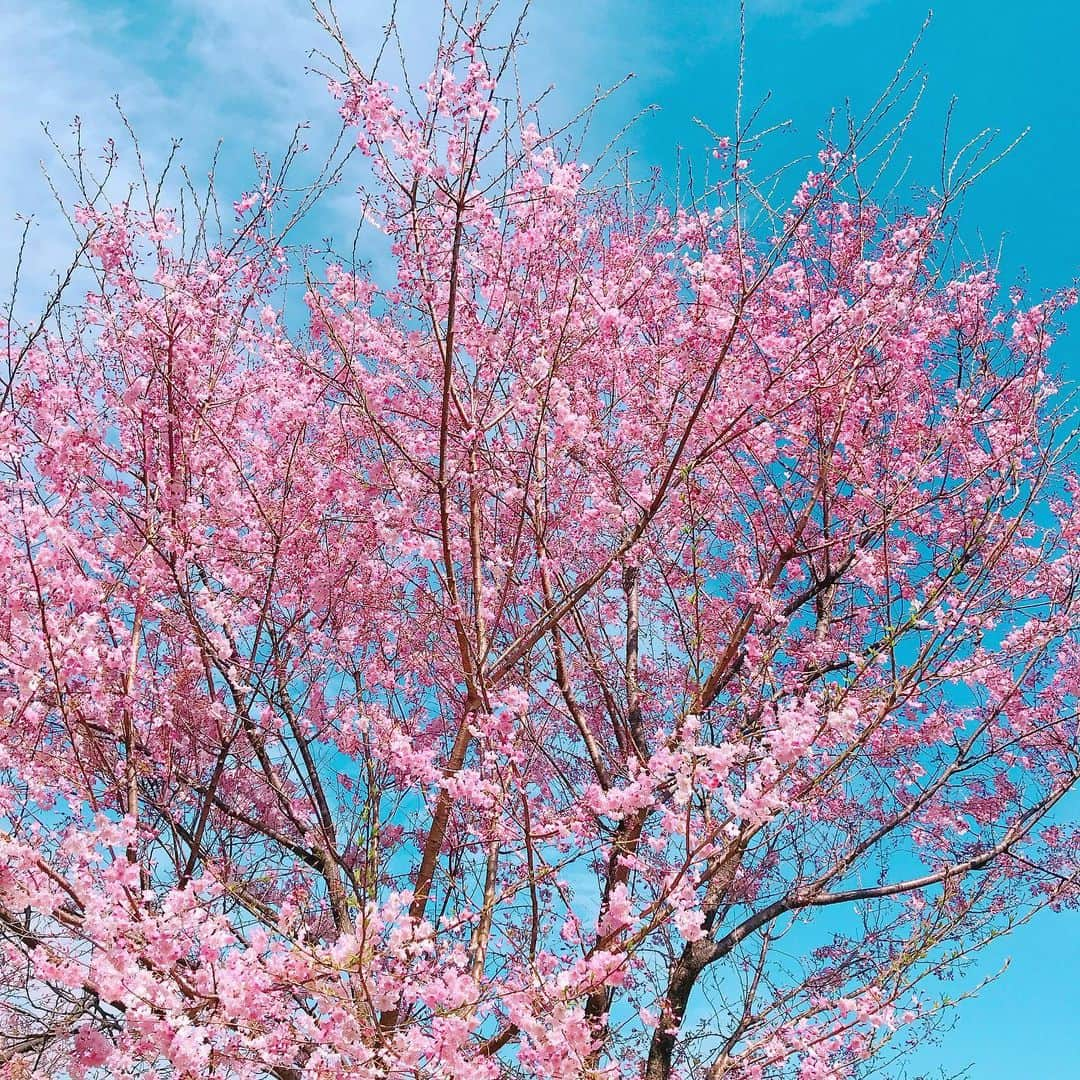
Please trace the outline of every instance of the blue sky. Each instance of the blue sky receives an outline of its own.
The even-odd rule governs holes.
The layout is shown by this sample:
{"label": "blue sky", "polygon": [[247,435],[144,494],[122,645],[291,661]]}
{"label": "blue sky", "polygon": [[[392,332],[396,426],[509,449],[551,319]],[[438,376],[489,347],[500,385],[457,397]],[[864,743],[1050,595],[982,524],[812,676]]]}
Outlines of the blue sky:
{"label": "blue sky", "polygon": [[[63,232],[48,218],[48,201],[37,163],[49,153],[38,123],[47,119],[60,132],[75,112],[82,116],[91,144],[119,130],[108,99],[118,91],[151,159],[161,155],[173,134],[185,137],[185,159],[201,172],[218,137],[225,138],[223,179],[239,178],[252,149],[280,150],[297,120],[312,119],[311,143],[331,131],[334,117],[319,80],[305,75],[306,53],[320,41],[302,0],[0,0],[0,146],[0,251],[10,260],[17,212],[45,211],[28,258],[28,279],[39,290],[67,250]],[[987,127],[1001,129],[1003,143],[1030,127],[1025,141],[978,184],[966,201],[963,236],[970,249],[1001,250],[1005,279],[1026,278],[1035,292],[1071,283],[1080,268],[1080,62],[1080,5],[1062,0],[946,0],[938,6],[918,58],[929,79],[919,118],[906,141],[911,183],[932,183],[940,160],[942,126],[949,98],[959,98],[953,127],[959,142]],[[570,112],[599,83],[613,82],[632,70],[637,76],[599,115],[600,131],[609,135],[640,108],[660,104],[627,138],[640,164],[671,168],[677,146],[699,155],[706,141],[695,116],[720,133],[731,129],[737,54],[736,0],[536,0],[524,75],[534,85],[559,84],[548,115]],[[925,0],[748,0],[748,100],[772,92],[766,120],[792,120],[792,131],[780,137],[793,156],[815,150],[815,135],[835,105],[867,103],[892,73],[927,14]],[[918,1058],[919,1069],[951,1075],[970,1063],[972,1080],[1080,1078],[1075,1031],[1075,977],[1080,968],[1080,918],[1047,915],[993,951],[986,972],[1012,957],[1010,971],[965,1008],[953,1030]],[[389,0],[339,2],[358,56],[384,19]],[[401,0],[406,44],[422,55],[438,0]],[[356,201],[344,194],[324,207],[327,229],[347,226]],[[1072,378],[1080,372],[1080,340],[1061,343],[1057,361]]]}

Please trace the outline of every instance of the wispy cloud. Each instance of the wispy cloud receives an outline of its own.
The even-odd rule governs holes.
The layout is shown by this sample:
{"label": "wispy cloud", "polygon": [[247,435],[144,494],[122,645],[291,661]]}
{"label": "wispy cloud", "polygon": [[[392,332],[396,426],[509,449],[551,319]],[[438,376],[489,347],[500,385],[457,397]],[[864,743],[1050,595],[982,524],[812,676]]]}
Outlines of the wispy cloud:
{"label": "wispy cloud", "polygon": [[[149,173],[161,169],[174,137],[183,139],[182,157],[199,183],[221,141],[220,189],[230,199],[250,180],[252,151],[280,154],[298,123],[313,121],[312,144],[327,143],[338,125],[323,79],[308,72],[310,50],[325,43],[304,0],[263,0],[255,18],[250,7],[221,0],[184,0],[152,5],[44,0],[30,6],[18,0],[0,0],[0,46],[7,61],[0,75],[0,248],[8,254],[3,263],[4,286],[14,270],[13,259],[22,225],[17,216],[35,218],[23,268],[26,304],[32,309],[54,271],[66,265],[72,236],[54,206],[43,168],[65,193],[64,170],[41,127],[46,124],[61,146],[70,147],[72,119],[79,116],[83,141],[92,159],[111,136],[121,145],[117,191],[136,178],[136,166],[112,99],[115,94],[139,139]],[[329,202],[326,213],[346,212],[343,200]]]}
{"label": "wispy cloud", "polygon": [[750,0],[747,6],[748,16],[782,16],[790,19],[802,29],[809,30],[825,27],[845,26],[857,22],[870,13],[871,9],[876,6],[879,0]]}

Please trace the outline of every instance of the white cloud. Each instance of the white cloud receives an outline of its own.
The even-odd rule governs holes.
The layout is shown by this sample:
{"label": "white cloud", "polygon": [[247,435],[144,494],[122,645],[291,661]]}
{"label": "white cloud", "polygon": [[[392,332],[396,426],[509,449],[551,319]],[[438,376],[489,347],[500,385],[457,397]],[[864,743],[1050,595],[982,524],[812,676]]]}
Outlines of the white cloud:
{"label": "white cloud", "polygon": [[851,24],[863,18],[877,2],[877,0],[750,0],[747,6],[748,14],[752,17],[757,14],[789,17],[802,24],[803,28],[811,29],[823,26],[843,26]]}

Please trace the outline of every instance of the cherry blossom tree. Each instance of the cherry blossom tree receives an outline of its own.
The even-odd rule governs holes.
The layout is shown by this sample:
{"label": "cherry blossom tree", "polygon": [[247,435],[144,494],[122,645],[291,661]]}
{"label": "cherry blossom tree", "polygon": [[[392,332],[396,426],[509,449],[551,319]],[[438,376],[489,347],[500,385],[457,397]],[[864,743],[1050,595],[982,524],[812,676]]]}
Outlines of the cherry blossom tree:
{"label": "cherry blossom tree", "polygon": [[165,211],[159,183],[114,202],[80,153],[74,282],[92,282],[78,304],[57,295],[38,324],[8,316],[0,441],[0,938],[1,1077],[751,1078],[861,1076],[932,1028],[971,955],[1042,908],[1073,903],[1079,840],[1065,799],[1080,774],[1077,479],[1067,470],[1068,424],[1046,358],[1069,294],[1034,302],[1000,288],[991,265],[953,257],[954,206],[981,166],[959,161],[918,209],[890,209],[872,182],[903,130],[905,73],[790,188],[756,179],[749,124],[715,143],[709,187],[678,205],[661,186],[595,176],[567,130],[545,130],[513,79],[520,27],[495,49],[488,24],[447,21],[431,78],[399,92],[351,57],[328,15],[343,60],[330,89],[367,178],[359,210],[387,244],[390,276],[289,244],[316,188],[291,201],[286,176],[266,170],[218,231],[210,201]]}

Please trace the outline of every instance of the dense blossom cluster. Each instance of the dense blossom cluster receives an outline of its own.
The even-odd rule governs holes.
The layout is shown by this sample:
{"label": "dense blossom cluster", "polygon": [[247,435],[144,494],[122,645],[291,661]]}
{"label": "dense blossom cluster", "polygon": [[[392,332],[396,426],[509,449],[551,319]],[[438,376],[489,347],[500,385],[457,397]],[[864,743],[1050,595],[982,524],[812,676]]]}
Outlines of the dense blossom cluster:
{"label": "dense blossom cluster", "polygon": [[269,237],[272,188],[239,199],[237,236],[193,257],[166,213],[87,203],[76,215],[100,283],[64,326],[16,350],[0,426],[0,933],[0,1076],[350,1077],[815,1079],[847,1076],[936,1015],[939,975],[1042,904],[1069,902],[1078,835],[1054,808],[1077,779],[1077,482],[1062,470],[1046,354],[1065,296],[1027,307],[980,265],[942,272],[946,207],[892,216],[845,186],[852,154],[830,148],[764,236],[742,219],[743,158],[708,205],[681,209],[598,186],[530,121],[502,126],[495,78],[470,36],[444,50],[415,116],[394,89],[356,74],[331,87],[379,186],[366,210],[390,241],[397,279],[383,283],[348,265],[309,266],[303,331],[280,299],[293,256]]}

